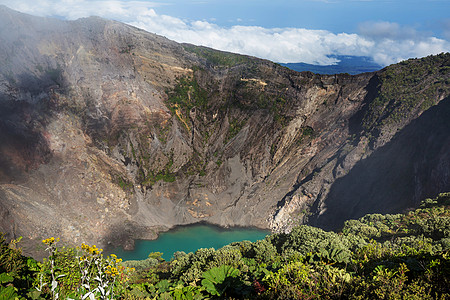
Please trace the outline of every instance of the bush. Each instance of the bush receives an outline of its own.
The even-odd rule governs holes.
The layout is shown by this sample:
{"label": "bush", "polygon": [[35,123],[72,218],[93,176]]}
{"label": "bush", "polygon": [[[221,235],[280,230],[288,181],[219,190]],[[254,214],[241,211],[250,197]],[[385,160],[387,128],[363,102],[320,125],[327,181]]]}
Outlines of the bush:
{"label": "bush", "polygon": [[[101,255],[101,249],[83,244],[81,248],[56,248],[56,239],[45,239],[51,256],[41,264],[22,256],[16,240],[8,245],[2,235],[0,250],[0,298],[50,298],[58,294],[61,299],[67,296],[74,298],[89,297],[130,299],[203,299],[208,298],[267,299],[450,299],[450,235],[448,222],[450,211],[448,205],[435,205],[446,201],[447,193],[416,209],[405,214],[389,215],[372,214],[359,219],[347,221],[341,233],[330,232],[304,225],[294,228],[290,234],[274,234],[254,243],[248,241],[233,243],[220,249],[200,249],[193,253],[177,252],[169,263],[161,259],[161,253],[151,253],[146,260],[120,263],[120,259],[112,255],[106,258]],[[128,273],[125,266],[138,268],[138,272]],[[111,291],[108,297],[101,289]]]}

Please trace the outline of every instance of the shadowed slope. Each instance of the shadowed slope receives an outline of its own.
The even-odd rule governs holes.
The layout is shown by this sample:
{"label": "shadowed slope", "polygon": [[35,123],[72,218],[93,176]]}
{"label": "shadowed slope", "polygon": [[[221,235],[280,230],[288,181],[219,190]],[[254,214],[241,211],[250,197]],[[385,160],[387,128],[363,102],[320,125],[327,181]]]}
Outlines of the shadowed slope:
{"label": "shadowed slope", "polygon": [[369,157],[358,162],[348,174],[334,182],[324,203],[327,210],[311,223],[326,228],[334,228],[342,226],[343,222],[348,219],[360,217],[367,213],[396,213],[408,208],[416,207],[421,199],[432,196],[438,191],[450,190],[450,98],[447,98],[431,108],[395,135],[393,139],[384,146],[378,149]]}

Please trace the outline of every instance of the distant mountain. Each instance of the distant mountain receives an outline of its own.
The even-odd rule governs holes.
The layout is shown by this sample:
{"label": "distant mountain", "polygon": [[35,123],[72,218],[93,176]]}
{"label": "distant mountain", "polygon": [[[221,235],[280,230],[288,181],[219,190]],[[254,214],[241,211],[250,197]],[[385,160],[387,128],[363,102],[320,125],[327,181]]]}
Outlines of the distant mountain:
{"label": "distant mountain", "polygon": [[347,73],[353,75],[380,70],[384,67],[376,63],[369,57],[363,56],[346,56],[336,55],[331,57],[335,58],[340,61],[335,65],[316,65],[304,63],[290,63],[280,64],[298,72],[305,71],[310,71],[314,73],[321,74],[334,74]]}

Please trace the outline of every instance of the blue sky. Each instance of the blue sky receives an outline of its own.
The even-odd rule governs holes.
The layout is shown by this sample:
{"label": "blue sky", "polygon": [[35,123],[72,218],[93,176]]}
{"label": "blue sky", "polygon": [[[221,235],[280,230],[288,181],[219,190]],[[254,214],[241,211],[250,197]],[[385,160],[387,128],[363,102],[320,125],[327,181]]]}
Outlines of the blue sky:
{"label": "blue sky", "polygon": [[0,4],[4,4],[13,9],[39,16],[55,16],[70,20],[95,15],[124,22],[167,37],[176,41],[208,46],[218,49],[256,56],[279,62],[303,62],[317,64],[329,64],[337,62],[331,55],[354,55],[369,56],[382,65],[394,63],[407,58],[418,57],[450,51],[450,0],[270,0],[169,0],[165,1],[125,0],[0,0]]}
{"label": "blue sky", "polygon": [[324,29],[336,33],[345,32],[350,33],[358,31],[358,24],[370,21],[376,22],[381,21],[393,22],[421,30],[434,31],[437,36],[441,35],[445,20],[450,18],[450,0],[372,0],[331,0],[327,1],[311,0],[290,1],[286,0],[234,0],[186,1],[176,0],[169,2],[172,4],[159,7],[158,12],[183,19],[211,21],[221,26],[241,25],[260,26],[268,28],[281,27],[291,27],[313,29]]}

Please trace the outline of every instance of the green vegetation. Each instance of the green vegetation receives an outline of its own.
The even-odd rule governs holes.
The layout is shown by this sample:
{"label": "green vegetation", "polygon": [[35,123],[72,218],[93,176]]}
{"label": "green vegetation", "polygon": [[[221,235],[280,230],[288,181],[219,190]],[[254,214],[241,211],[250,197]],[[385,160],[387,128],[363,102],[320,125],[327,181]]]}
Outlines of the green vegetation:
{"label": "green vegetation", "polygon": [[450,86],[449,70],[450,58],[450,53],[446,53],[421,59],[410,59],[388,67],[379,74],[380,85],[380,89],[375,99],[370,103],[369,108],[363,120],[363,126],[366,131],[370,131],[391,123],[399,122],[411,115],[412,112],[417,110],[418,112],[426,110],[437,103],[439,96],[449,92]]}
{"label": "green vegetation", "polygon": [[170,154],[168,163],[165,165],[164,169],[157,172],[150,170],[143,181],[142,184],[146,186],[152,185],[157,182],[161,180],[165,181],[166,182],[174,182],[176,179],[176,174],[170,171],[173,165],[173,153]]}
{"label": "green vegetation", "polygon": [[159,123],[154,124],[155,130],[160,141],[164,144],[166,144],[170,131],[172,127],[172,123],[168,122],[166,123],[168,124],[161,125],[163,124]]}
{"label": "green vegetation", "polygon": [[307,140],[309,140],[315,136],[315,132],[313,128],[309,126],[303,126],[301,130],[301,134],[297,140],[296,144],[299,145],[304,141]]}
{"label": "green vegetation", "polygon": [[286,101],[290,98],[284,92],[287,88],[281,88],[280,85],[273,87],[269,85],[270,83],[263,85],[256,80],[240,80],[236,85],[232,95],[233,102],[227,104],[227,107],[237,108],[248,115],[253,114],[255,110],[267,110],[272,114],[274,122],[284,127],[289,123],[292,117],[287,114],[292,108],[292,102]]}
{"label": "green vegetation", "polygon": [[127,44],[126,46],[122,47],[120,51],[118,52],[122,54],[126,53],[130,53],[132,49],[133,50],[135,47],[135,46],[131,44]]}
{"label": "green vegetation", "polygon": [[190,130],[190,119],[189,115],[190,111],[194,108],[198,109],[203,112],[207,110],[208,106],[208,101],[207,97],[208,95],[207,90],[200,87],[194,75],[193,79],[189,78],[180,78],[177,85],[170,91],[166,91],[168,98],[168,107],[173,114],[179,118],[181,122],[188,131]]}
{"label": "green vegetation", "polygon": [[251,111],[252,114],[256,110],[268,110],[272,114],[274,122],[284,127],[289,123],[292,118],[289,112],[292,112],[294,102],[287,100],[291,97],[286,94],[286,85],[282,84],[275,84],[269,80],[265,82],[261,80],[253,79],[249,80],[240,80],[236,86],[234,96],[235,101],[233,104],[242,110]]}
{"label": "green vegetation", "polygon": [[202,176],[206,175],[206,169],[207,163],[204,158],[202,154],[194,150],[194,151],[188,162],[182,166],[181,170],[179,171],[181,174],[185,174],[190,176],[193,175],[198,175]]}
{"label": "green vegetation", "polygon": [[13,240],[7,245],[4,234],[0,234],[0,299],[13,299],[17,298],[22,299],[26,298],[29,292],[34,292],[33,286],[37,276],[38,269],[38,264],[34,259],[23,256],[21,249],[17,247],[17,244],[21,239]]}
{"label": "green vegetation", "polygon": [[91,292],[97,299],[213,299],[217,298],[238,299],[449,299],[450,292],[450,193],[444,193],[435,198],[424,200],[419,208],[404,214],[389,215],[373,214],[346,222],[341,232],[335,233],[304,225],[296,227],[288,234],[274,234],[254,243],[247,241],[233,243],[220,249],[200,249],[193,253],[176,252],[171,261],[164,261],[159,253],[151,253],[146,260],[122,262],[113,255],[105,258],[101,254],[101,249],[83,244],[81,248],[57,248],[55,238],[43,240],[50,250],[50,257],[42,263],[23,256],[15,240],[7,245],[2,235],[0,251],[0,298],[11,299],[55,299],[56,292],[62,300],[69,297],[78,298]]}
{"label": "green vegetation", "polygon": [[162,180],[165,182],[174,182],[176,179],[176,175],[173,173],[166,173],[165,169],[164,171],[160,171],[159,173],[155,174],[149,174],[149,175],[142,184],[145,186],[150,186],[161,180]]}
{"label": "green vegetation", "polygon": [[[161,180],[168,182],[174,182],[176,179],[176,172],[172,171],[174,160],[173,161],[174,154],[172,149],[169,153],[164,153],[162,157],[160,156],[152,160],[152,157],[148,151],[151,147],[149,143],[149,137],[144,135],[140,135],[136,144],[136,147],[130,140],[129,145],[130,156],[132,157],[127,158],[129,161],[135,163],[139,169],[139,172],[136,181],[137,182],[144,186],[151,186]],[[117,184],[125,191],[133,191],[133,183],[121,177],[117,177],[116,180]],[[160,131],[167,130],[163,128],[159,127]],[[168,128],[170,125],[166,125]],[[163,163],[160,163],[162,159]]]}
{"label": "green vegetation", "polygon": [[117,183],[123,191],[128,191],[132,192],[133,190],[133,183],[129,181],[128,180],[123,178],[122,176],[118,176],[117,179]]}
{"label": "green vegetation", "polygon": [[245,125],[246,124],[246,120],[231,119],[230,121],[229,119],[229,126],[228,131],[226,137],[224,141],[225,144],[237,135],[240,131]]}
{"label": "green vegetation", "polygon": [[222,164],[223,163],[222,158],[218,158],[220,159],[217,159],[216,163],[219,168]]}
{"label": "green vegetation", "polygon": [[286,100],[282,97],[277,97],[271,104],[270,109],[273,114],[274,118],[274,121],[278,123],[284,127],[285,126],[289,123],[290,119],[290,118],[284,115],[283,112],[286,108],[287,102],[286,104]]}
{"label": "green vegetation", "polygon": [[306,127],[302,128],[302,136],[305,137],[313,136],[314,134],[314,130],[313,128],[309,126],[304,126]]}
{"label": "green vegetation", "polygon": [[199,56],[204,58],[212,64],[220,66],[231,67],[240,64],[247,64],[252,62],[252,59],[250,57],[242,55],[232,53],[224,52],[208,48],[191,45],[183,45],[186,51],[197,54]]}
{"label": "green vegetation", "polygon": [[178,83],[175,87],[173,91],[168,92],[170,108],[173,109],[175,105],[177,105],[184,110],[189,111],[193,108],[196,107],[204,111],[207,107],[207,91],[199,86],[199,85],[195,77],[191,79],[187,78],[180,78]]}
{"label": "green vegetation", "polygon": [[208,270],[203,273],[203,278],[204,278],[201,282],[202,285],[208,293],[214,296],[223,296],[228,289],[232,288],[235,283],[239,284],[240,281],[236,280],[240,272],[232,266],[222,265],[219,267],[214,267]]}

